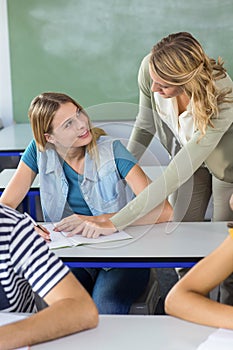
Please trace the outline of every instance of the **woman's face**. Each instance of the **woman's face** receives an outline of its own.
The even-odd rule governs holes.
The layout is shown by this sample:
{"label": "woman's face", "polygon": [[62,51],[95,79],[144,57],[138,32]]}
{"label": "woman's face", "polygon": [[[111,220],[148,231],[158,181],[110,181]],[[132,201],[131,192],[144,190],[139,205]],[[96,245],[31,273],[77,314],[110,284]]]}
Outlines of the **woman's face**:
{"label": "woman's face", "polygon": [[82,147],[88,145],[92,140],[92,135],[90,131],[89,120],[87,116],[81,111],[73,103],[69,102],[68,103],[62,104],[55,114],[52,124],[53,130],[51,134],[45,134],[47,141],[55,145],[55,147],[69,148],[73,148]]}
{"label": "woman's face", "polygon": [[152,80],[151,91],[159,93],[162,97],[166,98],[170,98],[175,97],[182,94],[184,92],[182,88],[179,86],[171,85],[162,80],[151,68],[149,65],[149,70],[150,76]]}

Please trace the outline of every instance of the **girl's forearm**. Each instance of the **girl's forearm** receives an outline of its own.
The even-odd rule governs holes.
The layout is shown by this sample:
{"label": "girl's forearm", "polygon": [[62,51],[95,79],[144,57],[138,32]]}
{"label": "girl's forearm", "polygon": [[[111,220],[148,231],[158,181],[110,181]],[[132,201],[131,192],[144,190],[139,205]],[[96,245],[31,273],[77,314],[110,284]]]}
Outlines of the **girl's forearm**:
{"label": "girl's forearm", "polygon": [[166,313],[180,318],[185,320],[204,325],[220,328],[224,328],[233,329],[233,306],[225,305],[210,299],[207,297],[202,295],[195,292],[190,291],[183,293],[178,293],[174,295],[174,293],[169,294],[165,302],[165,309]]}

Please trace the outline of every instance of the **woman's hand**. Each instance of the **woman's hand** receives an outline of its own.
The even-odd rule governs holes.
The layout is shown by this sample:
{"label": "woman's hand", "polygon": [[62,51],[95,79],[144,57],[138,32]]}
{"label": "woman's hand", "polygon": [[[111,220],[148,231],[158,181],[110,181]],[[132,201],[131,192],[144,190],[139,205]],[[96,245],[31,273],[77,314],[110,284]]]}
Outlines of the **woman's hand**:
{"label": "woman's hand", "polygon": [[110,220],[106,219],[106,220],[101,222],[99,221],[84,221],[82,225],[82,236],[89,238],[97,238],[101,235],[109,235],[117,231],[117,230]]}
{"label": "woman's hand", "polygon": [[96,238],[101,235],[108,235],[112,233],[117,231],[113,224],[109,219],[113,214],[105,214],[98,216],[89,216],[74,214],[70,216],[63,219],[58,223],[56,225],[55,231],[60,231],[69,232],[68,237],[72,236],[76,234],[82,234],[82,236],[89,238]]}

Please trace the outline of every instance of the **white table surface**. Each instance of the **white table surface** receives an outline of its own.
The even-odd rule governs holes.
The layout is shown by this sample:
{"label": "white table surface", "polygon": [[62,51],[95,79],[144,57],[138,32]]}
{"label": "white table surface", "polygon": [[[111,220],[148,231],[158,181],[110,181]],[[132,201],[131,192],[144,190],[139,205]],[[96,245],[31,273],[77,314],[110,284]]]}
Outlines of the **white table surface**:
{"label": "white table surface", "polygon": [[14,124],[10,126],[6,127],[1,130],[0,131],[0,152],[23,152],[33,137],[32,134],[32,130],[30,124],[31,123],[23,123],[21,124]]}
{"label": "white table surface", "polygon": [[168,316],[161,316],[105,315],[100,315],[100,319],[99,326],[95,329],[86,331],[50,342],[30,347],[33,350],[65,350],[63,349],[72,350],[125,350],[140,350],[144,349],[167,350],[196,350],[199,345],[212,333],[217,329],[198,325],[184,321]]}
{"label": "white table surface", "polygon": [[208,254],[218,246],[225,238],[228,234],[228,230],[225,222],[198,222],[178,223],[175,222],[171,223],[165,223],[152,225],[129,227],[124,230],[134,237],[129,240],[79,246],[54,250],[55,253],[65,261],[94,261],[98,262],[105,261],[123,261],[128,262],[132,261],[145,262],[153,262],[166,261],[170,262],[187,261],[191,261],[196,262]]}

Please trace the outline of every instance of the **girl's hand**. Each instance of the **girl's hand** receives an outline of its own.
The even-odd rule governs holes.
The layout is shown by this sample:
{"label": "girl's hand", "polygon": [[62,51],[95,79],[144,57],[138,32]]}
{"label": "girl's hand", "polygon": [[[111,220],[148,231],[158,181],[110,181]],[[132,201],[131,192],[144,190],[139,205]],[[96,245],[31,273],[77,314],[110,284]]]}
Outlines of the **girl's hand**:
{"label": "girl's hand", "polygon": [[54,231],[60,231],[69,232],[73,232],[86,218],[86,217],[81,215],[75,214],[72,215],[61,220],[60,222],[56,223]]}
{"label": "girl's hand", "polygon": [[34,226],[35,231],[47,242],[50,242],[50,233],[45,227],[41,225],[36,225],[38,226]]}

